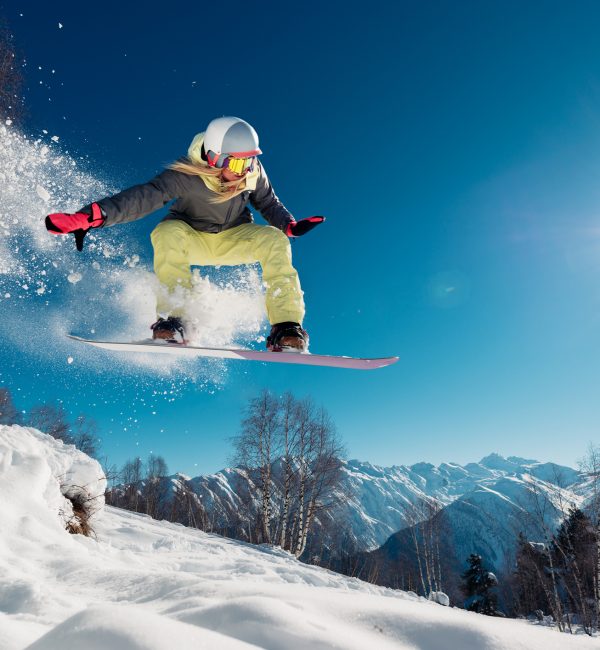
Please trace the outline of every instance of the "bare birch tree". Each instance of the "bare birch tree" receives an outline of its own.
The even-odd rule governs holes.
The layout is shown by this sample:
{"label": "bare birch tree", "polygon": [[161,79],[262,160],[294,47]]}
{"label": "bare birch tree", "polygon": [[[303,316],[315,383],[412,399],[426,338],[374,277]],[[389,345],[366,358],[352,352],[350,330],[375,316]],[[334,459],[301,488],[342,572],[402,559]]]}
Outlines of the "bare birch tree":
{"label": "bare birch tree", "polygon": [[536,532],[543,537],[535,541],[540,549],[544,551],[548,564],[547,574],[550,579],[550,586],[546,589],[548,602],[553,616],[560,631],[564,631],[565,621],[563,606],[559,593],[558,575],[554,564],[554,560],[550,551],[552,542],[554,538],[554,532],[548,523],[551,518],[549,513],[554,506],[547,493],[542,491],[536,483],[531,483],[528,493],[528,504],[522,511],[523,524],[525,528]]}
{"label": "bare birch tree", "polygon": [[[539,577],[539,589],[544,591],[552,615],[555,620],[559,630],[573,632],[572,617],[573,609],[577,613],[584,631],[590,634],[597,625],[595,614],[597,607],[594,603],[590,608],[589,595],[589,564],[586,551],[581,549],[589,544],[591,530],[586,530],[586,525],[581,523],[585,517],[565,496],[560,486],[564,483],[557,469],[551,483],[547,483],[543,489],[537,482],[530,483],[528,503],[522,510],[523,525],[537,538],[531,543],[543,556],[545,564],[541,570],[534,561],[530,565]],[[560,514],[562,522],[557,531],[553,524],[557,510]]]}
{"label": "bare birch tree", "polygon": [[29,414],[28,421],[28,425],[33,427],[59,440],[61,440],[66,444],[72,444],[73,440],[70,431],[70,425],[67,419],[67,415],[62,405],[54,406],[50,404],[44,404],[32,408]]}
{"label": "bare birch tree", "polygon": [[91,457],[97,458],[99,450],[99,443],[97,425],[93,419],[87,416],[80,414],[77,418],[71,430],[71,440],[79,450]]}
{"label": "bare birch tree", "polygon": [[[334,425],[324,409],[317,409],[310,400],[297,400],[290,393],[278,398],[268,391],[263,391],[258,397],[251,400],[242,423],[242,431],[233,440],[235,451],[233,462],[247,469],[251,493],[255,487],[255,498],[250,500],[248,518],[253,518],[252,504],[255,504],[258,524],[257,542],[275,543],[298,556],[302,555],[307,547],[309,533],[320,513],[332,508],[336,500],[336,487],[339,482],[341,463],[339,459],[342,449]],[[253,530],[250,526],[247,537],[252,538]]]}
{"label": "bare birch tree", "polygon": [[[418,498],[414,503],[407,504],[404,511],[404,518],[408,525],[416,559],[419,582],[424,596],[428,596],[432,592],[443,591],[442,578],[441,538],[445,530],[443,508],[435,499]],[[447,540],[444,545],[447,547]]]}
{"label": "bare birch tree", "polygon": [[242,422],[242,432],[233,440],[235,449],[235,463],[240,465],[257,474],[259,478],[257,483],[260,495],[259,523],[262,543],[272,543],[272,518],[273,480],[272,469],[279,450],[278,445],[279,414],[277,401],[268,390],[263,390],[259,396],[251,400],[246,412],[246,416]]}
{"label": "bare birch tree", "polygon": [[291,393],[286,393],[281,400],[281,409],[280,426],[282,449],[282,505],[279,520],[279,545],[284,549],[288,547],[288,537],[289,531],[288,526],[291,507],[293,485],[296,473],[296,465],[294,461],[294,450],[296,442],[296,432],[295,421],[296,403]]}
{"label": "bare birch tree", "polygon": [[585,456],[579,463],[581,471],[585,473],[588,479],[591,492],[591,496],[587,508],[593,528],[595,550],[593,583],[594,587],[593,611],[594,625],[596,630],[600,629],[600,447],[590,442]]}
{"label": "bare birch tree", "polygon": [[0,388],[0,424],[10,425],[22,423],[22,415],[16,408],[14,404],[11,392],[8,388]]}
{"label": "bare birch tree", "polygon": [[146,464],[146,471],[145,478],[142,489],[142,495],[144,500],[146,513],[153,518],[158,519],[166,517],[165,502],[168,496],[169,485],[166,480],[168,474],[168,470],[166,462],[162,456],[150,455]]}
{"label": "bare birch tree", "polygon": [[298,438],[303,443],[298,448],[298,460],[300,468],[300,497],[298,503],[298,522],[296,540],[293,552],[299,558],[305,551],[308,535],[316,517],[320,511],[331,509],[336,504],[336,489],[341,479],[341,465],[340,458],[342,447],[332,420],[323,408],[316,410],[310,400],[305,400],[299,407],[297,416],[302,423],[301,434]]}
{"label": "bare birch tree", "polygon": [[136,458],[133,460],[127,461],[123,467],[122,472],[123,498],[124,508],[137,512],[141,511],[142,500],[141,495],[143,475],[143,464],[140,458]]}
{"label": "bare birch tree", "polygon": [[174,490],[171,507],[170,521],[177,522],[187,526],[206,531],[210,528],[207,513],[198,494],[196,493],[190,480],[180,474],[174,481]]}

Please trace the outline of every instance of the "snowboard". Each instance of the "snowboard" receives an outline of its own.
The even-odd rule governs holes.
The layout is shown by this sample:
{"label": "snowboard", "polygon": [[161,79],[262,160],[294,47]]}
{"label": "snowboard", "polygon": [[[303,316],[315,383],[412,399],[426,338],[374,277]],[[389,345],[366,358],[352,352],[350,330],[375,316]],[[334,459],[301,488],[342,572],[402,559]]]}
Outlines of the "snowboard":
{"label": "snowboard", "polygon": [[100,348],[112,351],[130,353],[168,354],[186,358],[212,358],[233,359],[312,366],[318,366],[364,370],[374,369],[390,365],[398,361],[400,357],[370,358],[355,358],[351,357],[289,352],[261,351],[249,349],[217,348],[201,347],[148,340],[137,342],[118,342],[94,340],[71,335],[67,335],[70,339]]}

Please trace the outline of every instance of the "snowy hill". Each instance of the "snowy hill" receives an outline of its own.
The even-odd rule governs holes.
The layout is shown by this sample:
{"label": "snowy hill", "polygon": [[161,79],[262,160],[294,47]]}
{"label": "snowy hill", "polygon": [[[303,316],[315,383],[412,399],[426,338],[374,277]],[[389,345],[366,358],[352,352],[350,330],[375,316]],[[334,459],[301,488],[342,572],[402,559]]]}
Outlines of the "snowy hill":
{"label": "snowy hill", "polygon": [[[494,619],[437,605],[409,594],[376,587],[314,567],[303,565],[284,552],[269,548],[258,548],[102,505],[103,478],[98,464],[74,449],[30,428],[0,426],[0,647],[4,650],[53,650],[75,648],[94,650],[161,650],[262,648],[291,650],[308,648],[395,649],[446,647],[468,649],[584,649],[596,647],[596,640],[564,635],[520,621]],[[92,508],[94,537],[68,534],[65,528],[74,511],[66,495],[77,500],[86,495]]]}

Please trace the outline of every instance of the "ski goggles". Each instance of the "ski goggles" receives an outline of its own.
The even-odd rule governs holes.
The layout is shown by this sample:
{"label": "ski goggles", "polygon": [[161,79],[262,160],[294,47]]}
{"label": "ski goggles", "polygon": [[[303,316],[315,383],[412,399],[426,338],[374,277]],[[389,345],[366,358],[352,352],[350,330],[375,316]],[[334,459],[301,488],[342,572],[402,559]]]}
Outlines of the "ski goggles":
{"label": "ski goggles", "polygon": [[242,157],[237,157],[230,155],[223,155],[208,151],[207,154],[207,161],[209,166],[221,169],[228,169],[238,175],[253,171],[256,156]]}

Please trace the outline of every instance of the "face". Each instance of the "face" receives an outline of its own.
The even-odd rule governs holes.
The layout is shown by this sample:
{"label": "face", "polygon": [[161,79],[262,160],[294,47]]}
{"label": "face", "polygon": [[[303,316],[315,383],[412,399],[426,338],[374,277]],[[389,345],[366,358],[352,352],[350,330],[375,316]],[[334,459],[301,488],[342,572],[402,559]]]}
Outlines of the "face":
{"label": "face", "polygon": [[244,178],[254,167],[256,159],[255,157],[236,157],[233,155],[224,157],[222,162],[221,175],[222,180],[226,182],[238,182]]}
{"label": "face", "polygon": [[231,182],[241,180],[248,172],[243,172],[239,175],[233,172],[229,168],[225,168],[221,170],[222,179],[227,182]]}

